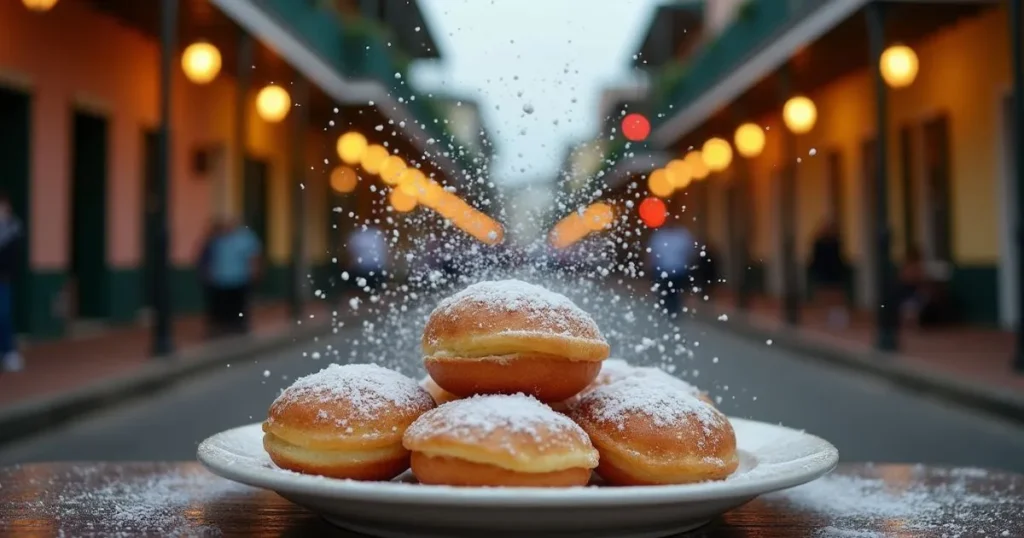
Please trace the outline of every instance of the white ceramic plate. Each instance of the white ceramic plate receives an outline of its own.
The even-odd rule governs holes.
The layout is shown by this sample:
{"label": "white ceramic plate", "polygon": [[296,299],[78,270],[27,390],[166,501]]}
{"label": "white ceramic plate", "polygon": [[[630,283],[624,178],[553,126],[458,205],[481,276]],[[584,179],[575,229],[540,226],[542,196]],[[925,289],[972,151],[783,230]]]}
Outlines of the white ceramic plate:
{"label": "white ceramic plate", "polygon": [[198,448],[198,459],[214,473],[231,480],[274,491],[293,502],[318,513],[340,527],[368,535],[389,538],[475,538],[486,535],[504,537],[535,536],[593,538],[650,538],[671,536],[701,526],[715,516],[742,505],[759,495],[807,483],[833,470],[839,458],[836,448],[823,439],[793,429],[741,419],[731,419],[735,430],[741,462],[739,469],[725,481],[685,485],[617,488],[596,486],[565,489],[519,488],[461,488],[419,485],[408,473],[391,482],[359,482],[304,475],[277,468],[263,450],[261,425],[254,424],[225,431],[206,439]]}

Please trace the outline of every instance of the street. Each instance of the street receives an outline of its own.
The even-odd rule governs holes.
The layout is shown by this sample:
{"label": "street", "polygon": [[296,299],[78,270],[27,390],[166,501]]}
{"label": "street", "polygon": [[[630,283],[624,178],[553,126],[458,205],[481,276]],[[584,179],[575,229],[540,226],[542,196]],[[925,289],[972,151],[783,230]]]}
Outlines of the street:
{"label": "street", "polygon": [[[602,315],[595,316],[608,334],[614,355],[638,363],[665,365],[722,400],[720,405],[729,415],[777,423],[809,431],[836,444],[844,461],[906,462],[988,467],[1024,471],[1024,430],[1014,424],[902,389],[879,379],[844,370],[761,343],[741,339],[723,330],[727,320],[712,326],[687,320],[670,325],[637,300],[619,297],[598,308],[591,295],[590,306],[580,305],[592,312],[622,311],[627,305],[629,324]],[[364,327],[346,327],[330,339],[229,366],[221,371],[184,382],[143,399],[134,400],[0,450],[0,463],[60,460],[191,460],[201,439],[234,426],[260,421],[276,394],[298,376],[323,368],[331,356],[345,363],[354,355],[402,367],[408,374],[421,372],[415,350],[418,314],[411,311]],[[681,326],[680,334],[694,354],[672,352],[667,345],[660,351],[656,341],[675,341],[672,326]],[[371,346],[385,350],[388,357],[373,351]],[[585,292],[580,291],[576,301],[583,303]]]}

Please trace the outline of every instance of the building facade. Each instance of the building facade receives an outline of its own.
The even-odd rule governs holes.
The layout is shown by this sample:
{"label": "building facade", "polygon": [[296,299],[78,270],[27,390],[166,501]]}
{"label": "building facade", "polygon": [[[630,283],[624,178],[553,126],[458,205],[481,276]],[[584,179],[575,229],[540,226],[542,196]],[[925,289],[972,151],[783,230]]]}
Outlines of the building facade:
{"label": "building facade", "polygon": [[[329,197],[328,174],[338,160],[335,141],[347,129],[372,133],[373,124],[409,120],[410,129],[398,129],[391,146],[412,155],[419,149],[412,141],[431,137],[423,126],[433,123],[427,112],[410,105],[411,88],[394,89],[394,70],[357,55],[371,47],[346,49],[359,65],[301,63],[297,58],[330,56],[300,38],[305,20],[342,34],[343,19],[334,17],[331,7],[308,3],[227,1],[153,2],[95,2],[88,0],[60,0],[41,12],[14,1],[0,3],[0,131],[0,186],[13,197],[15,211],[28,228],[26,266],[15,288],[18,330],[36,338],[63,336],[76,321],[123,323],[136,320],[150,305],[149,216],[161,201],[156,184],[166,163],[169,276],[166,281],[174,313],[197,311],[202,300],[194,263],[212,218],[226,216],[240,218],[263,239],[268,270],[260,291],[267,299],[284,298],[293,282],[289,270],[300,258],[307,268],[328,263],[328,212],[321,201]],[[177,27],[167,91],[169,110],[167,160],[160,157],[162,93],[160,24],[169,4],[175,6]],[[195,83],[184,72],[182,54],[187,45],[200,41],[214,43],[221,51],[220,73],[209,83]],[[257,102],[261,88],[277,85],[291,94],[285,120],[267,120]],[[371,89],[338,104],[348,87],[330,84],[336,80]],[[399,100],[400,118],[387,118],[387,99]],[[433,41],[420,55],[437,57]],[[277,34],[270,31],[260,20],[275,20]],[[377,2],[359,7],[384,12]],[[379,24],[395,20],[393,8]],[[369,104],[376,90],[381,107]],[[446,159],[446,172],[458,168]]]}

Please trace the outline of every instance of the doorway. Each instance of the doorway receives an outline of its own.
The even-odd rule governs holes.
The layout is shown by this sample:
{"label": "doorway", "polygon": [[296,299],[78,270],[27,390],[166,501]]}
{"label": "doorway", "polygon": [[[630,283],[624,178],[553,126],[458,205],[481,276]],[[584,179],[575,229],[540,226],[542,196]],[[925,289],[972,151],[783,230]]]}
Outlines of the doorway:
{"label": "doorway", "polygon": [[948,116],[942,115],[924,123],[923,130],[924,154],[924,182],[926,213],[925,224],[925,232],[928,238],[929,260],[946,264],[952,264],[952,211],[950,145],[950,133]]}
{"label": "doorway", "polygon": [[30,111],[31,99],[29,94],[0,86],[0,164],[0,187],[10,196],[13,212],[22,221],[24,233],[23,250],[20,254],[21,261],[18,273],[22,283],[15,286],[13,309],[16,332],[26,332],[30,331],[31,305],[29,294],[24,292],[30,287],[24,284],[29,276],[29,251],[31,223],[29,212],[30,168]]}
{"label": "doorway", "polygon": [[[253,158],[246,157],[244,179],[242,212],[243,224],[249,228],[257,237],[263,251],[263,261],[267,264],[268,236],[268,205],[269,183],[269,165],[266,161]],[[265,277],[259,285],[258,294],[267,295],[275,283]],[[266,270],[265,275],[270,274]]]}
{"label": "doorway", "polygon": [[107,262],[106,210],[108,137],[109,127],[107,119],[91,112],[74,111],[72,122],[71,161],[71,248],[70,279],[72,289],[69,313],[72,318],[97,319],[108,317],[110,308],[109,277]]}

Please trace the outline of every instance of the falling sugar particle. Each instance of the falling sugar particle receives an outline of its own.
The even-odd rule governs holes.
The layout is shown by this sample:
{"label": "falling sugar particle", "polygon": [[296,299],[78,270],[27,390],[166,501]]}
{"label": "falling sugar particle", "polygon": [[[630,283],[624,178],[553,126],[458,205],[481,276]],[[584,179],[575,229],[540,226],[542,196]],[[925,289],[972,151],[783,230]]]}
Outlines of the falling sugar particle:
{"label": "falling sugar particle", "polygon": [[767,341],[766,339],[766,343],[769,347],[770,346],[773,344],[773,340],[772,339],[768,339]]}
{"label": "falling sugar particle", "polygon": [[264,370],[263,375],[264,378],[269,378],[271,374],[272,373],[268,370]]}
{"label": "falling sugar particle", "polygon": [[809,152],[810,157],[811,156],[815,156],[817,152],[816,148],[811,148]]}
{"label": "falling sugar particle", "polygon": [[535,110],[533,105],[528,103],[523,105],[523,111],[527,114],[533,114]]}

